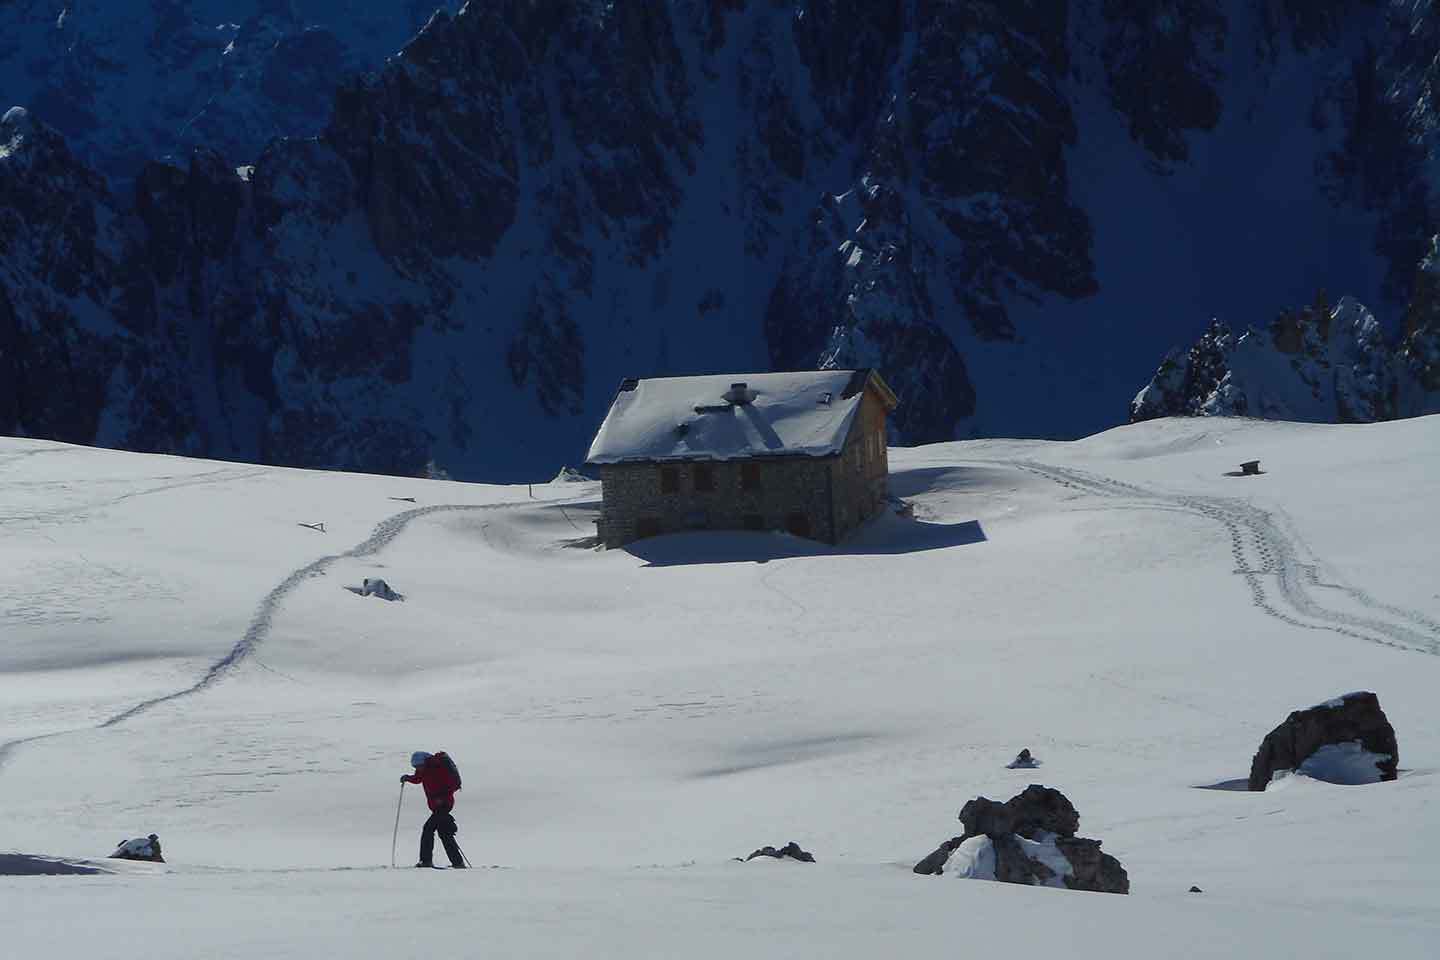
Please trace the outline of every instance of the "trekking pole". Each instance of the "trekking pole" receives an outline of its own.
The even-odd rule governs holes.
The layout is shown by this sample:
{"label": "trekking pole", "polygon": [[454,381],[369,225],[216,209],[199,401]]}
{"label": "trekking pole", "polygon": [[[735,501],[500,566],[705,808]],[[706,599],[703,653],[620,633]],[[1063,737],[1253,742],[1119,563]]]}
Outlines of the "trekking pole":
{"label": "trekking pole", "polygon": [[472,865],[469,860],[462,847],[456,841],[456,848],[461,854],[462,858],[462,862],[464,862],[467,868],[472,868]]}
{"label": "trekking pole", "polygon": [[400,794],[397,803],[397,811],[394,831],[392,834],[392,856],[391,867],[396,868],[396,847],[398,839],[398,827],[402,803],[403,805],[403,792],[405,784],[402,780],[400,787]]}

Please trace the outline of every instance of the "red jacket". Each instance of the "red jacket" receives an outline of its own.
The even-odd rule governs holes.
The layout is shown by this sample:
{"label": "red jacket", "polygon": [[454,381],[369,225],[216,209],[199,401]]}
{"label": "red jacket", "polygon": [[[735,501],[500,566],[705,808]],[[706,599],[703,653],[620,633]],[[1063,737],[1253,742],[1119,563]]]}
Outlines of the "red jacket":
{"label": "red jacket", "polygon": [[446,756],[443,752],[430,756],[414,775],[408,775],[403,778],[406,782],[422,784],[430,811],[453,808],[454,794],[460,787],[458,780],[448,764]]}

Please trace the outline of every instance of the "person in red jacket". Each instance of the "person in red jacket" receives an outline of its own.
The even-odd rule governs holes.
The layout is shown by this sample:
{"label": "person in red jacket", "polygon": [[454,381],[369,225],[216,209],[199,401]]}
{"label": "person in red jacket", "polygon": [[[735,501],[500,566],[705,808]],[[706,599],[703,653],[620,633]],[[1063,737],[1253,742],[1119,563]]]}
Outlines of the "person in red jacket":
{"label": "person in red jacket", "polygon": [[454,806],[454,795],[462,786],[457,768],[445,752],[431,753],[418,751],[412,754],[411,761],[416,773],[400,776],[402,782],[419,784],[423,787],[431,814],[422,829],[418,867],[431,867],[435,833],[439,833],[443,846],[453,868],[466,868],[463,856],[455,840],[458,826],[451,813]]}

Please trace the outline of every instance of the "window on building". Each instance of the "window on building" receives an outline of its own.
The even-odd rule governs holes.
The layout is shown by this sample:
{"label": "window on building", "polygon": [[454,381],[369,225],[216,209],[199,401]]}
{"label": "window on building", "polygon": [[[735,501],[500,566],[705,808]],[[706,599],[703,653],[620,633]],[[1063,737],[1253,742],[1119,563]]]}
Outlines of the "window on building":
{"label": "window on building", "polygon": [[693,467],[694,489],[698,492],[709,492],[715,489],[714,469],[712,465],[706,464],[697,464]]}
{"label": "window on building", "polygon": [[658,518],[650,517],[638,518],[635,525],[637,538],[645,538],[657,536],[661,533],[661,526]]}
{"label": "window on building", "polygon": [[786,522],[786,530],[794,535],[807,538],[811,537],[811,528],[808,516],[801,512],[795,512],[788,515]]}
{"label": "window on building", "polygon": [[668,494],[678,493],[680,487],[679,472],[678,467],[662,467],[660,470],[661,492]]}
{"label": "window on building", "polygon": [[764,531],[764,521],[762,516],[758,514],[750,514],[743,517],[743,525],[744,529],[752,531]]}
{"label": "window on building", "polygon": [[741,468],[741,484],[742,490],[749,491],[759,490],[761,485],[760,474],[760,463],[742,463]]}

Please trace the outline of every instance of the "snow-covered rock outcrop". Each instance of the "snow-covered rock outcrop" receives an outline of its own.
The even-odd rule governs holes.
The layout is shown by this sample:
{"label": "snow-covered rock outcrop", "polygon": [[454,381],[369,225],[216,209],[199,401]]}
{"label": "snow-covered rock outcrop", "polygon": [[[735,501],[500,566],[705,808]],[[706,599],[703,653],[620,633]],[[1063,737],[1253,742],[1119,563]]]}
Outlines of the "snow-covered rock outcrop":
{"label": "snow-covered rock outcrop", "polygon": [[359,588],[348,588],[359,596],[368,597],[374,596],[387,601],[404,601],[404,596],[393,589],[383,578],[365,578]]}
{"label": "snow-covered rock outcrop", "polygon": [[966,802],[959,814],[965,833],[946,841],[913,867],[915,874],[938,875],[1122,894],[1129,892],[1128,876],[1117,859],[1100,851],[1101,841],[1077,837],[1080,816],[1068,799],[1058,790],[1033,784],[1004,804],[982,797]]}
{"label": "snow-covered rock outcrop", "polygon": [[137,860],[164,863],[158,836],[151,833],[148,837],[130,839],[121,842],[109,857],[113,859]]}
{"label": "snow-covered rock outcrop", "polygon": [[1355,692],[1338,697],[1304,710],[1294,711],[1263,739],[1252,761],[1247,787],[1253,791],[1264,791],[1276,777],[1296,770],[1314,779],[1350,784],[1395,780],[1398,775],[1398,747],[1395,732],[1373,692]]}
{"label": "snow-covered rock outcrop", "polygon": [[1322,304],[1283,314],[1264,329],[1251,328],[1237,336],[1228,326],[1217,322],[1187,351],[1173,351],[1131,404],[1131,423],[1166,416],[1218,415],[1326,422],[1368,422],[1389,418],[1394,387],[1389,348],[1379,322],[1358,302],[1346,297],[1331,309]]}
{"label": "snow-covered rock outcrop", "polygon": [[1348,296],[1331,308],[1322,301],[1298,311],[1286,311],[1262,329],[1251,328],[1237,336],[1227,325],[1217,322],[1188,350],[1174,350],[1164,359],[1152,380],[1137,394],[1130,407],[1130,422],[1169,416],[1241,416],[1317,422],[1368,422],[1440,413],[1440,238],[1437,234],[1416,275],[1400,341],[1395,344],[1369,310]]}

